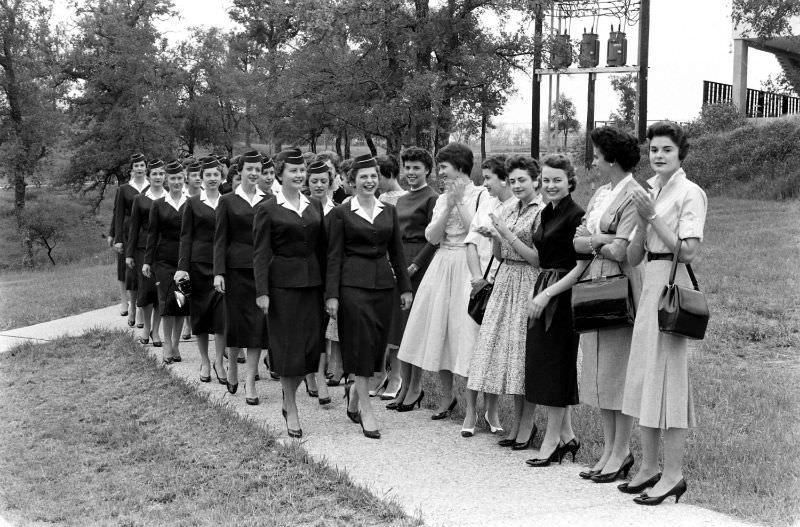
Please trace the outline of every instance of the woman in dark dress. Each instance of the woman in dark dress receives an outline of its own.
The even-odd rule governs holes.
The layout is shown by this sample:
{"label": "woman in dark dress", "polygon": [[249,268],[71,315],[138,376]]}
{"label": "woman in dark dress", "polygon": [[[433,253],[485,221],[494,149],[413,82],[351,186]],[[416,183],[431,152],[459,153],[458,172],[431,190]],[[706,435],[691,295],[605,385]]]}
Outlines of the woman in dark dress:
{"label": "woman in dark dress", "polygon": [[246,364],[247,370],[245,390],[247,404],[255,405],[259,403],[255,382],[261,350],[267,348],[267,322],[262,310],[257,306],[253,266],[253,223],[256,206],[265,199],[265,194],[257,187],[262,175],[262,158],[258,152],[251,151],[240,156],[237,166],[242,181],[232,192],[221,197],[216,212],[216,222],[214,244],[214,285],[216,290],[224,294],[226,343],[229,348],[227,387],[230,393],[236,393],[238,386],[238,367],[237,362],[238,348],[246,348]]}
{"label": "woman in dark dress", "polygon": [[333,209],[328,242],[328,262],[326,286],[326,310],[331,317],[339,317],[338,324],[344,371],[355,374],[355,394],[348,401],[348,417],[361,424],[364,435],[370,438],[380,438],[377,422],[369,398],[369,379],[376,371],[380,371],[390,327],[395,284],[401,293],[400,300],[403,309],[409,309],[412,299],[411,286],[403,254],[402,237],[395,208],[376,199],[374,194],[378,184],[377,162],[369,155],[356,157],[348,176],[356,191],[353,200]]}
{"label": "woman in dark dress", "polygon": [[167,192],[164,188],[165,174],[163,161],[157,158],[148,164],[148,169],[149,188],[142,194],[135,197],[131,207],[131,215],[126,245],[126,265],[137,275],[137,295],[136,306],[141,309],[143,324],[143,335],[138,341],[143,344],[148,344],[151,338],[153,346],[161,347],[162,343],[159,337],[161,317],[158,310],[153,308],[158,304],[158,298],[154,276],[145,276],[142,272],[144,263],[151,207],[154,201],[165,196]]}
{"label": "woman in dark dress", "polygon": [[188,303],[180,305],[176,302],[174,276],[177,269],[183,208],[187,199],[184,193],[185,175],[183,168],[179,162],[173,161],[166,166],[168,194],[154,201],[150,210],[147,241],[142,274],[147,277],[155,276],[158,301],[158,311],[161,317],[164,329],[164,345],[163,362],[167,364],[181,361],[179,346],[184,317],[188,315]]}
{"label": "woman in dark dress", "polygon": [[120,283],[123,301],[120,315],[128,317],[128,325],[133,328],[136,317],[136,308],[137,272],[126,265],[126,245],[133,202],[134,198],[147,190],[149,185],[146,179],[147,167],[144,155],[137,153],[131,156],[131,168],[129,181],[118,188],[115,196],[112,221],[109,236],[109,242],[118,254],[117,265],[117,278]]}
{"label": "woman in dark dress", "polygon": [[577,371],[576,365],[579,337],[573,330],[571,307],[571,288],[588,263],[585,259],[577,263],[572,239],[584,215],[584,210],[572,200],[571,193],[576,185],[574,168],[566,155],[556,154],[548,156],[543,160],[541,176],[543,194],[548,203],[541,212],[541,221],[533,236],[533,241],[538,253],[541,268],[528,309],[530,319],[526,342],[526,363],[525,378],[526,400],[533,404],[545,405],[547,409],[547,429],[538,453],[540,457],[526,461],[529,466],[547,466],[554,461],[560,461],[568,451],[574,457],[580,445],[573,434],[568,406],[578,404]]}
{"label": "woman in dark dress", "polygon": [[209,335],[214,333],[215,355],[214,368],[218,381],[225,385],[225,379],[220,377],[219,372],[224,372],[223,357],[225,346],[223,297],[213,287],[213,248],[216,211],[220,197],[219,187],[222,180],[220,164],[214,157],[207,157],[200,160],[201,168],[201,176],[204,188],[200,195],[189,199],[184,207],[179,254],[178,269],[174,277],[176,282],[189,277],[191,288],[191,294],[189,298],[191,326],[192,333],[196,335],[201,361],[200,381],[210,382],[210,363],[208,355]]}
{"label": "woman in dark dress", "polygon": [[[302,437],[295,397],[297,387],[306,375],[317,371],[324,339],[323,280],[326,258],[326,247],[322,207],[318,200],[307,197],[300,192],[306,181],[306,166],[298,150],[289,150],[278,153],[274,159],[277,180],[281,183],[281,189],[273,198],[257,206],[253,227],[254,247],[253,252],[256,289],[256,302],[268,318],[270,352],[273,361],[272,368],[280,377],[283,391],[283,412],[289,437]],[[318,401],[322,404],[330,403],[330,397]]]}

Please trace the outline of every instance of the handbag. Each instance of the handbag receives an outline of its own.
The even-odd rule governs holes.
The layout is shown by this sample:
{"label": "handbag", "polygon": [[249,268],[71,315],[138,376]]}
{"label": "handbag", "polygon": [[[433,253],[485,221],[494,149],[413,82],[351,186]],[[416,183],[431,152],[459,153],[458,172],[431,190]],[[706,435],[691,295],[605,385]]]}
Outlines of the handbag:
{"label": "handbag", "polygon": [[[468,305],[468,314],[478,325],[482,324],[486,308],[493,289],[493,282],[487,282],[481,289],[480,289],[473,294],[471,294]],[[483,276],[484,281],[486,281],[494,259],[494,255],[492,255]],[[497,273],[496,271],[495,276],[496,278]]]}
{"label": "handbag", "polygon": [[693,289],[674,284],[678,261],[678,253],[683,240],[679,239],[675,250],[668,284],[664,288],[659,301],[658,314],[658,322],[660,331],[686,337],[691,339],[702,340],[705,334],[710,316],[705,295],[699,290],[699,286],[690,264],[685,264],[688,274],[693,285]]}
{"label": "handbag", "polygon": [[591,266],[591,262],[579,277],[572,289],[571,303],[573,319],[573,330],[579,333],[603,329],[633,326],[635,318],[635,306],[630,282],[627,276],[622,273],[608,276],[602,275],[602,263],[600,277],[592,279],[580,280]]}

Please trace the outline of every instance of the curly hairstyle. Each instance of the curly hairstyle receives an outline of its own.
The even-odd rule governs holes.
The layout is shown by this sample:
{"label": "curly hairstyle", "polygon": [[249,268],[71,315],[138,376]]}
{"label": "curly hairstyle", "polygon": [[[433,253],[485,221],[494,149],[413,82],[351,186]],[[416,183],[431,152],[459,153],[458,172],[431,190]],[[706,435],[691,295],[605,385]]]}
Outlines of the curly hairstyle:
{"label": "curly hairstyle", "polygon": [[401,160],[404,165],[407,162],[420,162],[425,166],[429,174],[433,168],[433,159],[430,153],[425,149],[415,146],[411,146],[402,151],[401,156]]}
{"label": "curly hairstyle", "polygon": [[506,156],[502,154],[498,154],[489,157],[482,162],[481,167],[483,169],[488,170],[497,176],[501,181],[506,181],[508,176],[508,172],[506,169]]}
{"label": "curly hairstyle", "polygon": [[520,169],[524,170],[528,173],[530,177],[535,183],[535,189],[540,186],[539,178],[541,170],[539,163],[537,160],[529,156],[521,155],[512,155],[505,160],[505,171],[509,174],[515,170]]}
{"label": "curly hairstyle", "polygon": [[[547,166],[555,169],[559,169],[564,171],[567,177],[570,193],[574,191],[577,185],[575,169],[569,157],[563,154],[549,154],[541,162],[542,166]],[[539,176],[539,184],[541,187],[541,176]]]}
{"label": "curly hairstyle", "polygon": [[647,130],[647,139],[651,140],[655,137],[663,136],[671,139],[674,144],[678,146],[679,150],[678,155],[680,161],[684,160],[688,154],[690,147],[686,133],[680,125],[671,121],[660,121],[649,126]]}
{"label": "curly hairstyle", "polygon": [[604,160],[609,163],[617,163],[623,171],[629,172],[639,163],[641,156],[639,148],[638,139],[630,133],[616,127],[608,126],[593,129],[590,134],[591,141],[602,155]]}
{"label": "curly hairstyle", "polygon": [[468,146],[460,143],[449,143],[440,150],[436,156],[436,163],[442,163],[447,162],[460,171],[468,176],[471,176],[472,168],[474,163],[473,152]]}
{"label": "curly hairstyle", "polygon": [[331,151],[325,151],[318,153],[314,159],[314,161],[320,161],[324,162],[329,161],[333,164],[334,170],[338,173],[340,169],[340,158],[335,152]]}
{"label": "curly hairstyle", "polygon": [[385,178],[390,179],[397,179],[399,175],[399,164],[396,157],[390,154],[386,154],[375,157],[378,164],[379,174]]}

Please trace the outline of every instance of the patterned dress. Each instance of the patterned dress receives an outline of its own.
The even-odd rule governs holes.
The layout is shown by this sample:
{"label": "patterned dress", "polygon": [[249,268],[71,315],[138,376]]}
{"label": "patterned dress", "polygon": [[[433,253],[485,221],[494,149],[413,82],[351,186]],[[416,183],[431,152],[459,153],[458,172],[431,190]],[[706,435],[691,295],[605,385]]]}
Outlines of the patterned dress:
{"label": "patterned dress", "polygon": [[[525,353],[528,300],[536,282],[538,270],[515,251],[504,239],[501,243],[501,255],[503,260],[497,272],[492,291],[479,332],[476,346],[469,367],[468,389],[494,394],[525,395]],[[521,202],[514,208],[506,212],[503,218],[511,231],[528,247],[533,247],[532,234],[538,227],[542,203],[538,197],[522,209]]]}

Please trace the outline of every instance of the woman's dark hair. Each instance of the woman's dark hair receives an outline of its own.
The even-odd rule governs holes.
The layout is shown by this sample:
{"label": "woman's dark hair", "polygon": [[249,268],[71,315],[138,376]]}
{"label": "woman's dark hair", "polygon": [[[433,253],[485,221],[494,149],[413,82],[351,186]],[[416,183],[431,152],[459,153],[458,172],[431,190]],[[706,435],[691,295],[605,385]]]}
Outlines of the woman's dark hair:
{"label": "woman's dark hair", "polygon": [[329,151],[324,151],[319,153],[318,153],[314,159],[314,161],[322,161],[324,162],[329,161],[334,165],[334,169],[338,174],[340,167],[340,161],[339,157],[335,152]]}
{"label": "woman's dark hair", "polygon": [[508,172],[506,169],[506,155],[499,154],[488,157],[481,165],[482,169],[488,170],[497,176],[501,181],[506,181],[508,176]]}
{"label": "woman's dark hair", "polygon": [[377,156],[376,160],[378,164],[379,174],[385,178],[392,179],[397,179],[399,175],[399,165],[396,157],[390,154]]}
{"label": "woman's dark hair", "polygon": [[467,146],[460,143],[450,143],[441,149],[436,156],[436,163],[442,163],[447,162],[454,166],[455,168],[470,177],[473,165],[473,151]]}
{"label": "woman's dark hair", "polygon": [[647,139],[651,140],[655,137],[664,136],[669,138],[679,147],[678,156],[680,161],[684,160],[688,154],[690,146],[686,134],[681,126],[676,123],[669,121],[660,121],[649,126],[647,130]]}
{"label": "woman's dark hair", "polygon": [[570,193],[574,191],[577,185],[575,169],[570,159],[565,154],[550,154],[543,159],[541,164],[555,169],[559,169],[564,171],[567,177],[569,187],[568,189]]}
{"label": "woman's dark hair", "polygon": [[511,174],[514,170],[521,169],[526,171],[534,182],[538,182],[538,178],[540,174],[540,166],[538,161],[530,156],[520,155],[512,155],[507,158],[505,162],[505,169],[508,174]]}
{"label": "woman's dark hair", "polygon": [[641,156],[639,148],[638,139],[630,133],[615,127],[609,126],[605,126],[593,129],[590,134],[591,140],[594,145],[602,155],[604,160],[609,163],[617,163],[623,171],[628,172],[632,170],[638,163]]}
{"label": "woman's dark hair", "polygon": [[404,165],[407,162],[419,162],[423,164],[430,173],[433,168],[433,159],[430,153],[425,149],[415,146],[411,146],[402,151],[401,156],[401,160]]}

